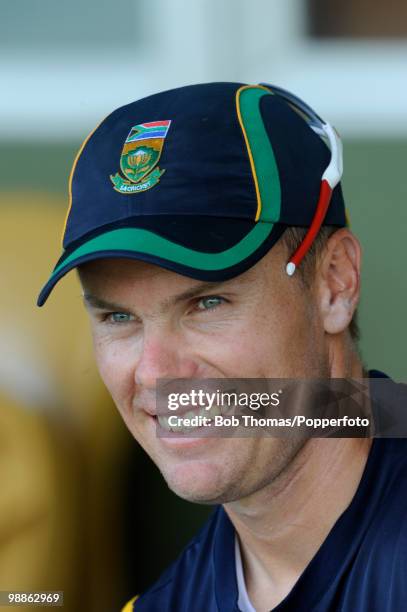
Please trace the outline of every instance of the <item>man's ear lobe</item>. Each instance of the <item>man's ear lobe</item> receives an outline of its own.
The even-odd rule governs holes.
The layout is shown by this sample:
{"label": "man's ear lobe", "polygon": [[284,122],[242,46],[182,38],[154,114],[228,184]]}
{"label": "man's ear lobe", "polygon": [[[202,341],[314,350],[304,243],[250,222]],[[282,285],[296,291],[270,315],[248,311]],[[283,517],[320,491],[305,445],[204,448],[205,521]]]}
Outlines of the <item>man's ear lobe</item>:
{"label": "man's ear lobe", "polygon": [[340,333],[348,327],[358,303],[360,290],[360,275],[361,249],[359,241],[346,227],[337,231],[329,238],[320,263],[319,272],[319,295],[322,320],[326,332],[332,334]]}

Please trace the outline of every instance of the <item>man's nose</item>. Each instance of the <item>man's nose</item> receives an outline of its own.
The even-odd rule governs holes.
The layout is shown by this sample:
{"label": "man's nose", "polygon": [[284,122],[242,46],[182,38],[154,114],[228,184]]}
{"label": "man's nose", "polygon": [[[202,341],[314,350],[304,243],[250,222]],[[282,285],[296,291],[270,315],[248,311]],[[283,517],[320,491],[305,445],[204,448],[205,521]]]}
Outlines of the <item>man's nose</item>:
{"label": "man's nose", "polygon": [[154,332],[145,334],[143,340],[140,355],[135,368],[135,378],[136,384],[147,389],[155,389],[157,379],[164,378],[189,378],[198,377],[198,366],[197,362],[189,353],[188,348],[176,334]]}

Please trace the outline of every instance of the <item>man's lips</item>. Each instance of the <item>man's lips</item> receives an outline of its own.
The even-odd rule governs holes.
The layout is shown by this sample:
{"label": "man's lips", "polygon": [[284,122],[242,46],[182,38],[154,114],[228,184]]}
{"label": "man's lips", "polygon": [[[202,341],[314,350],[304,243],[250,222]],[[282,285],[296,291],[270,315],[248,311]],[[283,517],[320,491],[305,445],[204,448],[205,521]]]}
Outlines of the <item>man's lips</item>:
{"label": "man's lips", "polygon": [[[156,430],[157,437],[161,438],[174,440],[181,439],[198,440],[202,438],[219,437],[216,433],[221,431],[220,426],[215,430],[213,426],[213,420],[217,415],[222,414],[226,417],[225,410],[217,406],[212,406],[209,410],[205,410],[205,406],[188,405],[180,407],[175,410],[170,410],[166,407],[159,411],[156,406],[150,402],[142,404],[138,403],[133,406],[133,410],[143,413],[151,419],[151,424]],[[169,421],[170,417],[175,417],[175,420]]]}
{"label": "man's lips", "polygon": [[177,409],[171,410],[166,406],[164,401],[157,406],[157,403],[145,402],[138,401],[133,404],[133,411],[137,411],[141,410],[153,417],[162,416],[172,416],[170,415],[182,416],[188,413],[193,413],[196,415],[205,413],[209,416],[211,413],[211,409],[205,411],[205,406],[189,404],[185,406],[183,405],[178,407]]}

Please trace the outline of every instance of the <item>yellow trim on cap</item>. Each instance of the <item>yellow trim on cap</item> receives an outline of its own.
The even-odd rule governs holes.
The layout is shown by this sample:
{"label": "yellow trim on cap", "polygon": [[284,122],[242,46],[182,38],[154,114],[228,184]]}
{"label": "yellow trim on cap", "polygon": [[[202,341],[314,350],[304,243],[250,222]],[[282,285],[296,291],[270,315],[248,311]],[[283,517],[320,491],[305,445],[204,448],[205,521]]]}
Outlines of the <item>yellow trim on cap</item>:
{"label": "yellow trim on cap", "polygon": [[133,605],[137,599],[138,599],[139,595],[137,595],[129,601],[122,609],[121,612],[133,612]]}
{"label": "yellow trim on cap", "polygon": [[242,118],[241,114],[239,101],[240,97],[242,91],[253,88],[258,89],[262,89],[269,93],[272,93],[270,89],[261,85],[244,85],[237,90],[236,95],[236,106],[239,123],[243,133],[249,158],[256,191],[257,207],[255,221],[258,221],[261,213],[262,205],[261,198],[255,166],[252,154],[250,145]]}
{"label": "yellow trim on cap", "polygon": [[66,229],[68,218],[71,210],[72,204],[72,185],[73,175],[76,168],[77,163],[82,152],[88,141],[104,120],[104,118],[87,136],[83,142],[77,153],[72,166],[69,177],[68,182],[68,196],[69,200],[68,207],[63,226],[62,234],[61,239],[61,246],[63,246],[63,240]]}

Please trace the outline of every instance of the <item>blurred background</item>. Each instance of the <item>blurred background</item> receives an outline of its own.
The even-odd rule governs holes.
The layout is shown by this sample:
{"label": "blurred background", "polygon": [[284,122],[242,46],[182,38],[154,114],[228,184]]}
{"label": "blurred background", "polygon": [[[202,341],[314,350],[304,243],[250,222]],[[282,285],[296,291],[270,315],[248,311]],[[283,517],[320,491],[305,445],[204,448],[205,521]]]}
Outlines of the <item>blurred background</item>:
{"label": "blurred background", "polygon": [[93,362],[89,333],[76,279],[72,273],[56,290],[43,310],[34,307],[37,293],[59,254],[61,230],[67,203],[67,179],[75,154],[85,136],[110,110],[151,93],[184,84],[218,80],[275,83],[294,91],[337,127],[344,140],[345,161],[344,188],[352,227],[363,243],[364,259],[360,313],[362,355],[367,366],[382,369],[401,382],[407,378],[405,308],[407,293],[405,244],[407,223],[407,6],[404,0],[332,0],[328,3],[321,0],[193,0],[71,0],[63,3],[52,0],[17,0],[2,3],[0,26],[0,63],[2,91],[0,98],[0,275],[1,281],[0,436],[0,590],[64,590],[66,612],[111,612],[152,582],[203,522],[210,509],[181,501],[168,491],[157,471],[126,432],[97,375]]}

